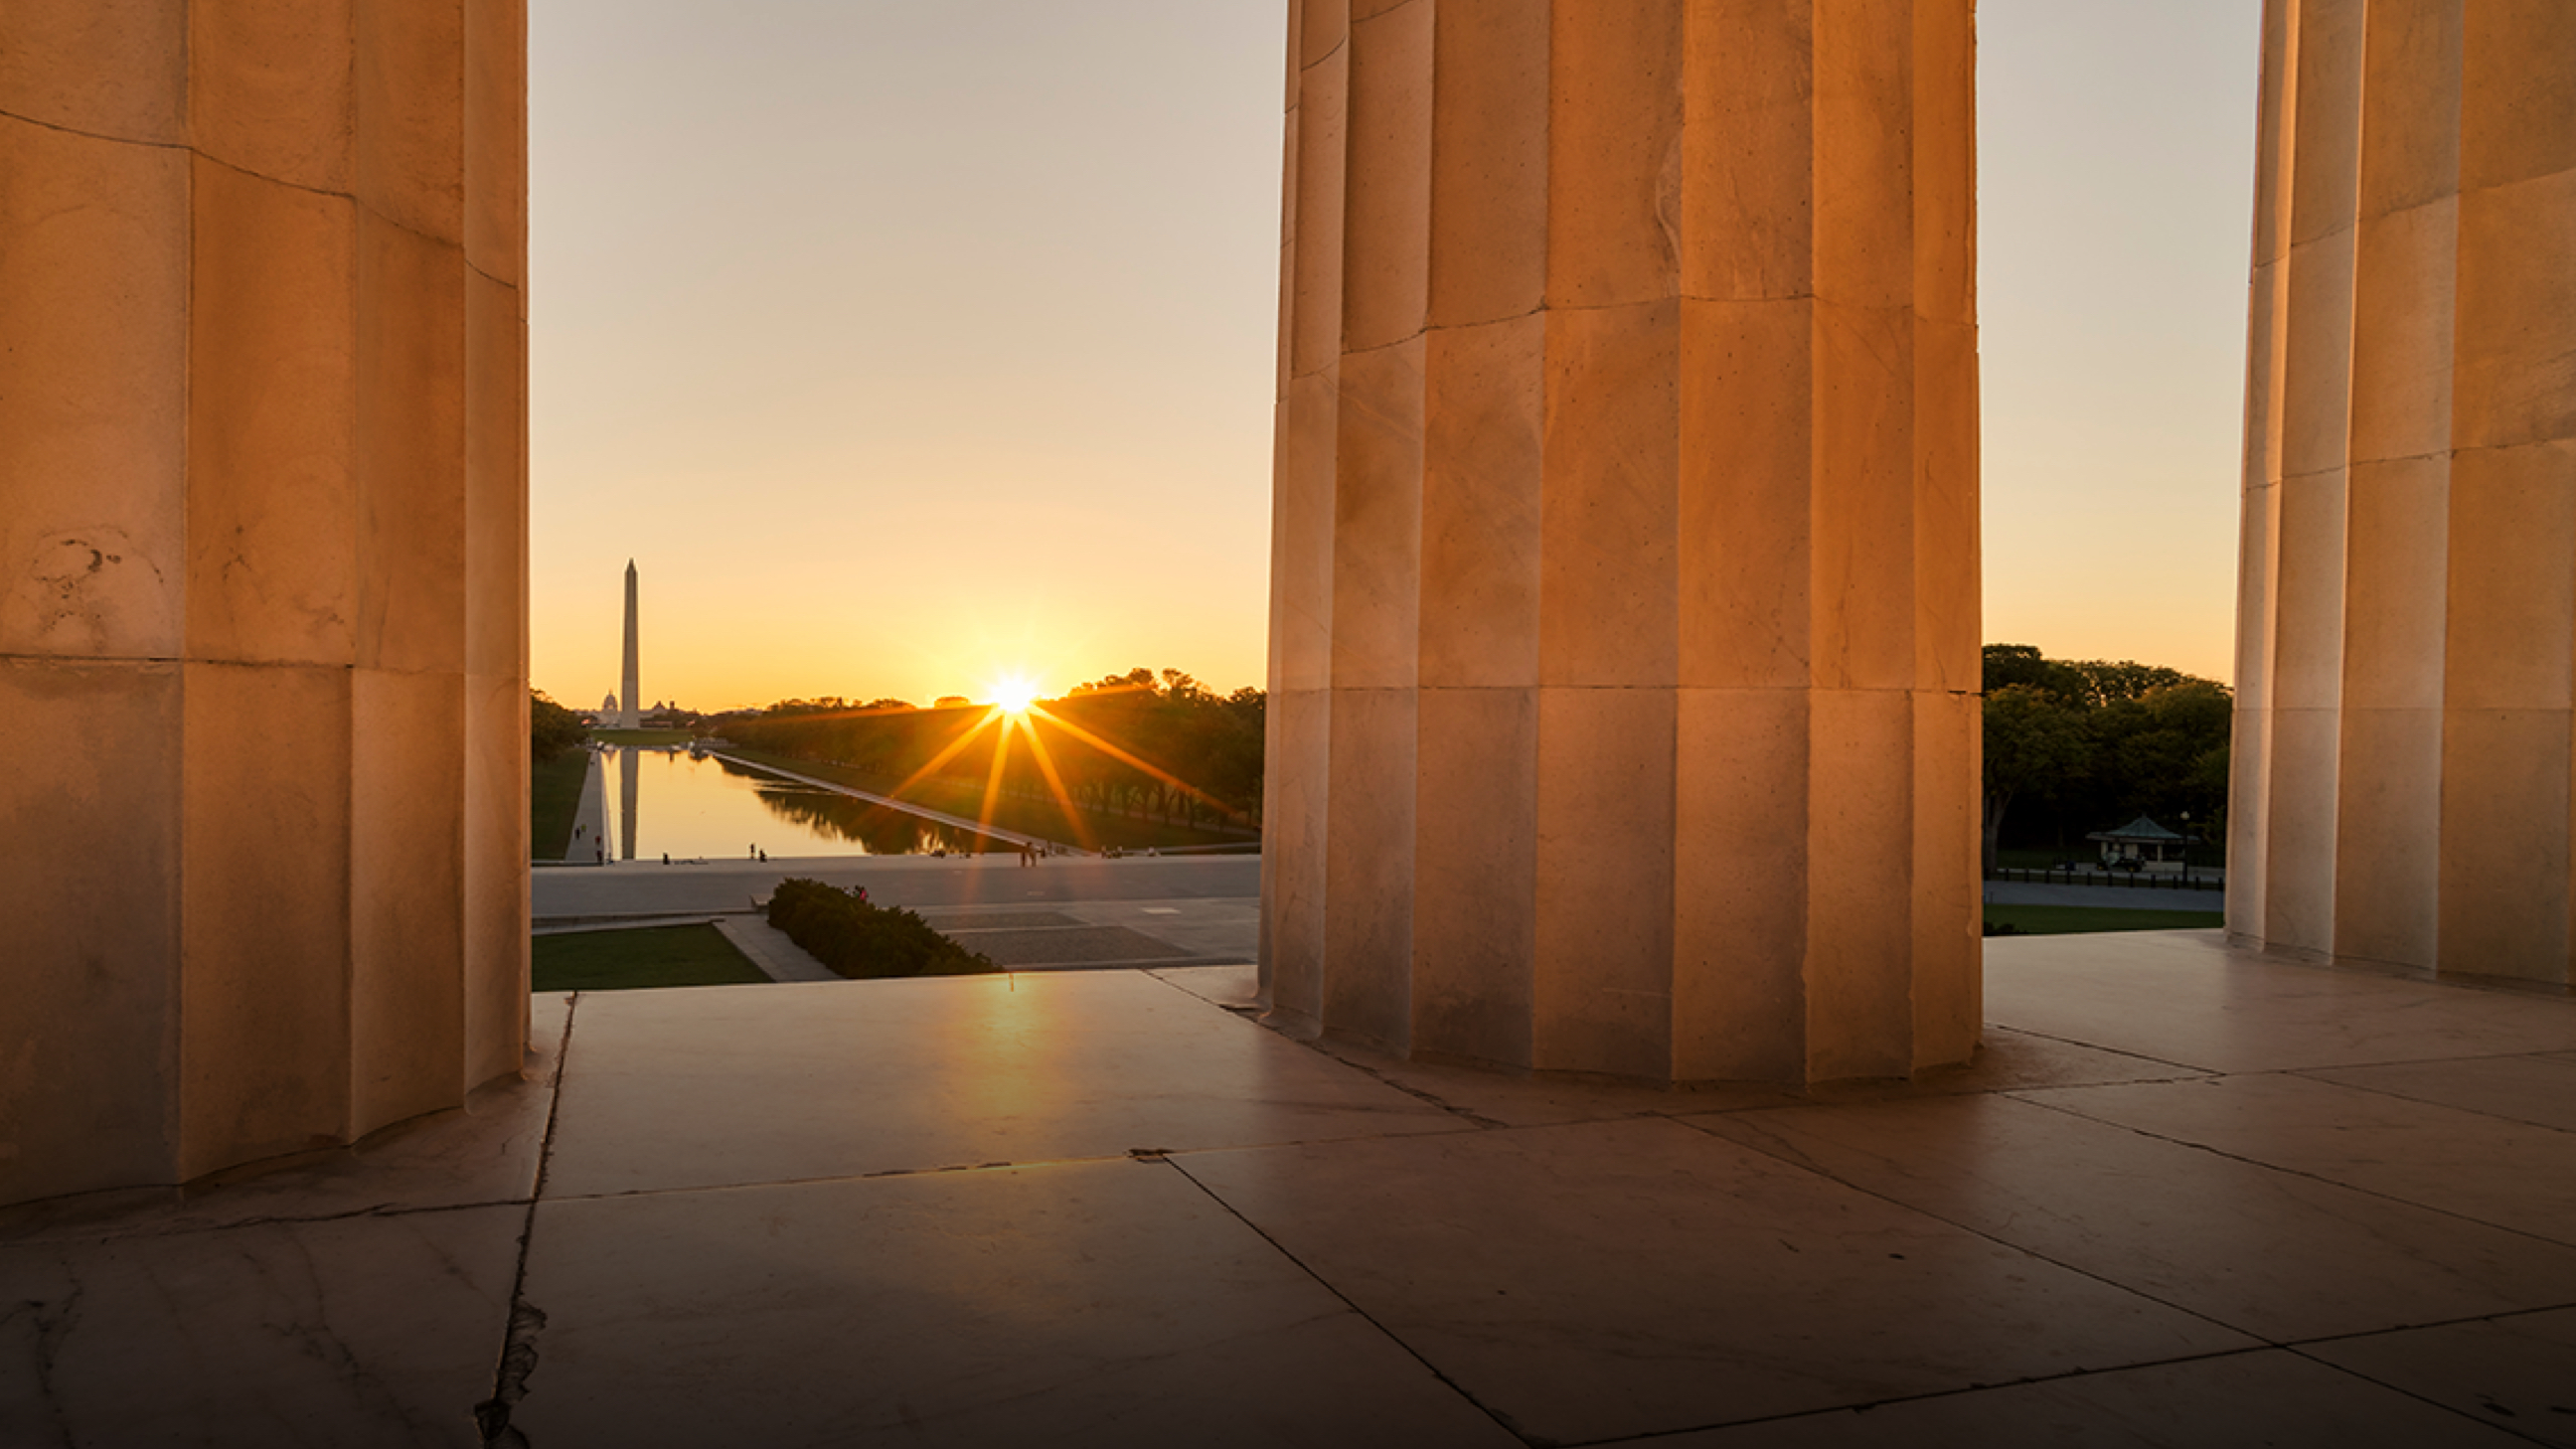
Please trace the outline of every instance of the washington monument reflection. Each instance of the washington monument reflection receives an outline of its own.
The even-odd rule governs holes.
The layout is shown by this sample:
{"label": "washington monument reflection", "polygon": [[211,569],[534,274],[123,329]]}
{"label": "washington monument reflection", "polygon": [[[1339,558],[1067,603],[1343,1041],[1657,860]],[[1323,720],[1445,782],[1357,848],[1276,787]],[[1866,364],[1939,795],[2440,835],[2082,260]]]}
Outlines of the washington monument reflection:
{"label": "washington monument reflection", "polygon": [[640,775],[639,749],[631,744],[619,749],[620,802],[619,819],[620,850],[619,859],[631,861],[637,857],[638,810]]}

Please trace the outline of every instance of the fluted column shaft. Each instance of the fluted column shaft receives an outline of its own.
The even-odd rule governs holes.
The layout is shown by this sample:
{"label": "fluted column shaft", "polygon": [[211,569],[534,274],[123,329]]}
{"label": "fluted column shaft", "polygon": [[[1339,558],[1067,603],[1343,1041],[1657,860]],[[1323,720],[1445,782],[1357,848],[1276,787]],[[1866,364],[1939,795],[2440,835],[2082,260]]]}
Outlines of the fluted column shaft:
{"label": "fluted column shaft", "polygon": [[351,1140],[387,1123],[460,1103],[471,1086],[520,1068],[526,1027],[524,244],[524,15],[518,0],[282,0],[250,6],[153,0],[12,0],[0,55],[0,381],[0,710],[12,723],[0,908],[0,1202],[85,1189],[178,1182],[253,1159]]}
{"label": "fluted column shaft", "polygon": [[1276,1019],[1416,1055],[1667,1080],[1897,1075],[1971,1054],[1979,1018],[1975,865],[1978,689],[1972,23],[1967,0],[1402,0],[1302,0],[1293,6],[1273,581],[1263,985]]}
{"label": "fluted column shaft", "polygon": [[2571,754],[2576,744],[2576,298],[2576,8],[2539,0],[2276,0],[2267,8],[2251,323],[2229,928],[2241,940],[2293,953],[2566,982],[2576,947],[2570,852]]}

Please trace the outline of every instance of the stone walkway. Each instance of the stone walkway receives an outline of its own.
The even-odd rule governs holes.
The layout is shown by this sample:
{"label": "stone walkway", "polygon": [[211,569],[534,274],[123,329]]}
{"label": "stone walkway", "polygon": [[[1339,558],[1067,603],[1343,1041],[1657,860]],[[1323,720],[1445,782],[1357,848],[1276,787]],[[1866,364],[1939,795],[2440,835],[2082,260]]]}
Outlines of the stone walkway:
{"label": "stone walkway", "polygon": [[755,914],[714,918],[712,924],[758,968],[775,982],[788,983],[836,982],[846,980],[817,960],[783,932]]}
{"label": "stone walkway", "polygon": [[663,867],[651,864],[588,872],[538,872],[532,884],[538,934],[714,920],[773,980],[841,980],[748,910],[787,876],[815,877],[844,888],[864,884],[877,904],[909,907],[962,944],[1015,971],[1249,963],[1258,947],[1258,857],[1055,859],[1024,869],[1012,858],[844,857]]}
{"label": "stone walkway", "polygon": [[1100,859],[1095,857],[1053,858],[1029,868],[1006,855],[940,858],[923,856],[774,858],[768,862],[724,861],[666,867],[651,861],[581,871],[547,870],[532,874],[532,912],[539,925],[612,920],[620,917],[738,911],[769,894],[781,879],[803,876],[843,888],[864,884],[874,901],[924,912],[1015,909],[1056,909],[1184,900],[1253,902],[1258,899],[1260,858],[1248,855]]}
{"label": "stone walkway", "polygon": [[2232,1445],[2440,1446],[2576,1443],[2576,1000],[2253,959],[2191,932],[1990,941],[1987,1050],[1972,1069],[1804,1095],[1747,1086],[1683,1092],[1488,1074],[1300,1045],[1246,1019],[1250,968],[1201,967],[540,997],[528,1078],[357,1148],[173,1199],[103,1197],[0,1214],[0,1444],[260,1444],[771,1445],[1427,1446]]}
{"label": "stone walkway", "polygon": [[594,865],[604,863],[598,858],[608,829],[605,772],[601,752],[586,749],[585,776],[575,814],[575,829],[561,860],[567,863]]}

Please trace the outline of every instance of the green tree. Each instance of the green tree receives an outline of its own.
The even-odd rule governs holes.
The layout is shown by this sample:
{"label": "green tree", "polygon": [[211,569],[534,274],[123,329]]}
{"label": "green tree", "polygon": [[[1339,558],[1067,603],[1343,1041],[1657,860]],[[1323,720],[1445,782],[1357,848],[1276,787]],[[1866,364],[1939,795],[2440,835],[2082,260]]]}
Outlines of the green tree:
{"label": "green tree", "polygon": [[856,707],[838,699],[783,701],[761,712],[721,720],[725,737],[752,748],[853,767],[901,780],[926,771],[952,783],[999,788],[1034,800],[1054,795],[1046,764],[1076,802],[1098,809],[1152,813],[1188,825],[1233,816],[1257,824],[1262,796],[1264,693],[1253,687],[1220,697],[1185,671],[1138,668],[1076,687],[1061,699],[1043,701],[1044,717],[1032,722],[1045,748],[1045,760],[1013,730],[1007,747],[1002,730],[983,730],[951,749],[983,709],[914,710],[887,699]]}
{"label": "green tree", "polygon": [[2166,667],[2125,660],[2054,661],[2028,645],[1987,645],[1983,652],[1985,692],[1984,853],[1987,869],[1994,867],[2006,814],[2017,802],[2032,802],[2055,828],[2058,843],[2147,814],[2166,824],[2212,833],[2224,822],[2233,702],[2226,686]]}
{"label": "green tree", "polygon": [[2176,828],[2187,819],[2193,827],[2215,828],[2223,823],[2233,711],[2232,693],[2215,682],[2176,675],[2176,681],[2148,687],[2136,697],[2107,701],[2092,717],[2096,810],[2124,821],[2144,813]]}
{"label": "green tree", "polygon": [[2038,689],[2071,708],[2083,708],[2092,698],[2092,685],[2076,666],[2044,657],[2036,646],[2009,644],[1987,644],[1982,650],[1982,689],[1989,695],[2009,686],[2023,686]]}
{"label": "green tree", "polygon": [[1983,704],[1983,768],[1982,867],[1989,873],[1996,867],[2001,828],[2007,812],[2016,799],[2035,794],[2052,796],[2062,793],[2085,770],[2090,742],[2082,712],[2045,688],[2032,684],[2009,684],[1986,695]]}
{"label": "green tree", "polygon": [[2189,683],[2211,684],[2207,681],[2197,681],[2169,667],[2139,664],[2133,661],[2094,661],[2076,661],[2065,666],[2081,676],[2095,708],[2142,700],[2153,692]]}
{"label": "green tree", "polygon": [[532,689],[530,705],[531,760],[548,759],[579,745],[588,738],[589,727],[579,714],[555,702],[543,692]]}

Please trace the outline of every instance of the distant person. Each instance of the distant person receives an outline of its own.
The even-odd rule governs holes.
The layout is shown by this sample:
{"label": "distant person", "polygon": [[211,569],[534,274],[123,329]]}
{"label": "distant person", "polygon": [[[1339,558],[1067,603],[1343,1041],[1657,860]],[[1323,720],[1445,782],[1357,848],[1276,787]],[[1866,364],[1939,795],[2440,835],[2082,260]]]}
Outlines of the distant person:
{"label": "distant person", "polygon": [[666,866],[671,865],[671,859],[668,852],[664,852],[661,857],[662,863]]}
{"label": "distant person", "polygon": [[765,850],[757,850],[756,854],[759,862],[763,863],[767,863],[767,858]]}

